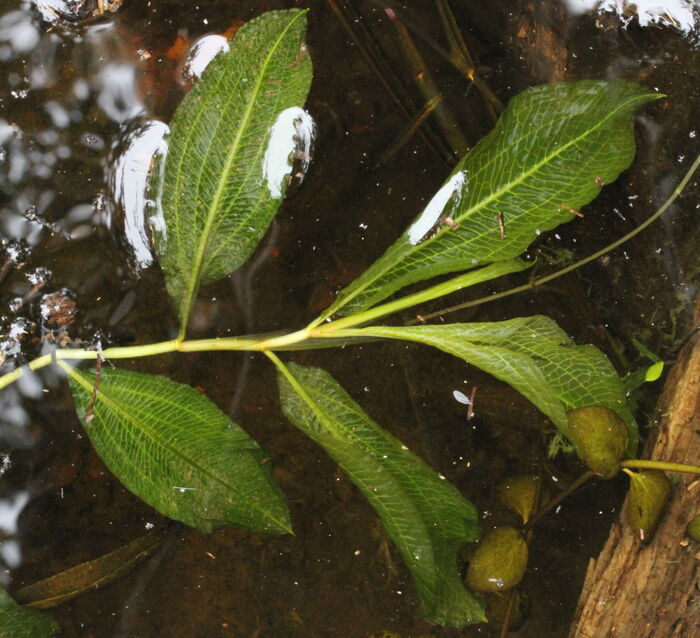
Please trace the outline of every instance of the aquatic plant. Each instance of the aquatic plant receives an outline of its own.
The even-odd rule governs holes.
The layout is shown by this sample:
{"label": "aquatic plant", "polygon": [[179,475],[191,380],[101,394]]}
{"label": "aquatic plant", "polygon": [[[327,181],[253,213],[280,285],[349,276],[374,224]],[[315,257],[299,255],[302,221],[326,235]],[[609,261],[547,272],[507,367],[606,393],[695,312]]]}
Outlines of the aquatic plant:
{"label": "aquatic plant", "polygon": [[[392,314],[531,266],[519,256],[539,234],[570,220],[634,160],[634,111],[661,96],[629,81],[564,83],[531,88],[513,98],[492,131],[462,158],[417,219],[369,269],[338,294],[333,304],[306,326],[277,336],[187,339],[187,329],[200,286],[227,276],[250,259],[281,203],[290,180],[307,161],[313,122],[303,107],[312,79],[312,62],[305,41],[305,11],[270,11],[240,28],[228,51],[217,56],[177,109],[170,126],[168,154],[158,157],[152,177],[154,242],[180,325],[178,337],[164,342],[102,349],[57,348],[27,365],[33,371],[52,364],[65,371],[80,420],[99,456],[126,487],[161,513],[206,533],[224,525],[277,534],[291,532],[288,505],[273,477],[266,453],[203,393],[161,376],[104,366],[102,362],[174,352],[245,351],[264,353],[277,369],[281,408],[290,422],[321,446],[337,463],[373,506],[412,574],[424,616],[437,624],[459,627],[486,619],[482,599],[463,585],[458,554],[466,544],[478,542],[481,532],[476,509],[459,491],[365,413],[355,400],[323,369],[287,362],[280,352],[383,339],[411,341],[440,349],[507,382],[535,405],[591,467],[606,477],[633,466],[639,436],[622,381],[604,354],[592,346],[575,344],[551,319],[543,316],[519,317],[500,322],[380,325],[375,322]],[[512,532],[519,544],[512,585],[525,569],[527,546],[518,532]],[[404,287],[447,274],[452,277],[402,297]],[[20,367],[0,377],[0,389],[25,374]],[[481,567],[468,582],[490,580]],[[94,360],[96,368],[84,371],[74,364]],[[538,500],[531,494],[524,521]],[[480,557],[480,567],[495,562],[488,555]],[[604,438],[612,422],[615,440]]]}

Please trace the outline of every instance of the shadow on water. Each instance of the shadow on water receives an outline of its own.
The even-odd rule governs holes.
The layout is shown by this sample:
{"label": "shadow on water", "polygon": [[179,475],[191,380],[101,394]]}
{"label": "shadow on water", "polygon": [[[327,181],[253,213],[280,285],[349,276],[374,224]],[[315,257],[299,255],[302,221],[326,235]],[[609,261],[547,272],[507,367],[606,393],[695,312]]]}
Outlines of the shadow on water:
{"label": "shadow on water", "polygon": [[[143,209],[152,153],[161,146],[167,121],[198,70],[183,62],[187,50],[200,36],[221,34],[267,9],[312,5],[308,39],[316,74],[307,107],[319,124],[314,160],[303,184],[290,194],[255,256],[241,271],[201,291],[192,334],[220,336],[296,328],[319,312],[405,228],[448,174],[451,160],[415,135],[385,163],[377,162],[408,126],[325,2],[125,1],[119,9],[94,18],[95,3],[5,0],[0,12],[0,232],[2,240],[0,327],[2,356],[19,364],[36,356],[52,342],[70,339],[92,345],[142,343],[171,338],[178,329],[151,249]],[[255,355],[211,353],[198,355],[165,355],[124,365],[166,375],[201,388],[271,453],[277,478],[291,504],[295,536],[271,537],[225,529],[206,536],[178,525],[155,554],[116,584],[84,595],[54,610],[66,636],[122,637],[261,636],[378,636],[389,630],[400,636],[497,636],[494,628],[440,629],[420,620],[409,576],[368,505],[332,462],[281,417],[271,366]],[[671,191],[698,151],[700,56],[697,33],[669,17],[642,27],[634,16],[566,9],[560,2],[451,3],[484,81],[503,102],[532,84],[583,78],[632,78],[669,96],[637,117],[638,151],[634,166],[587,208],[585,220],[571,222],[540,242],[539,260],[555,262],[592,253],[644,220]],[[81,431],[63,380],[49,369],[0,392],[0,580],[10,591],[115,549],[166,521],[112,478]],[[411,345],[380,343],[294,355],[294,360],[326,366],[371,415],[458,486],[480,509],[485,526],[513,521],[494,499],[493,488],[503,476],[540,467],[545,418],[511,389],[447,356]],[[536,313],[550,314],[579,342],[595,343],[623,372],[642,361],[631,339],[670,359],[685,334],[687,311],[700,275],[695,198],[685,197],[645,234],[611,255],[545,288],[453,316],[462,320],[495,320]],[[518,637],[565,637],[587,561],[601,547],[622,498],[623,482],[589,485],[538,525],[525,582],[532,610]],[[418,38],[419,44],[468,145],[476,142],[494,122],[477,92]],[[353,2],[418,106],[421,102],[380,2]],[[411,2],[410,17],[427,35],[443,38],[433,2]],[[470,421],[452,394],[478,386],[476,417]],[[562,483],[581,470],[574,461],[560,458],[546,467]],[[46,294],[60,293],[67,315],[46,313]],[[654,390],[641,401],[640,421],[645,422],[654,405]],[[199,45],[201,56],[222,43],[215,38]]]}

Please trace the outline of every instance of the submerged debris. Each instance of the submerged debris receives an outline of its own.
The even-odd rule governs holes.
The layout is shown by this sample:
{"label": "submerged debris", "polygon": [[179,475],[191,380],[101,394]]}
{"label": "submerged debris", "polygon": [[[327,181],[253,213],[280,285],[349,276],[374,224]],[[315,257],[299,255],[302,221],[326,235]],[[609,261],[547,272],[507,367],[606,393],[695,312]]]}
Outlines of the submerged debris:
{"label": "submerged debris", "polygon": [[77,307],[76,303],[68,291],[64,290],[58,291],[44,295],[41,299],[40,308],[42,318],[49,327],[64,327],[74,322]]}

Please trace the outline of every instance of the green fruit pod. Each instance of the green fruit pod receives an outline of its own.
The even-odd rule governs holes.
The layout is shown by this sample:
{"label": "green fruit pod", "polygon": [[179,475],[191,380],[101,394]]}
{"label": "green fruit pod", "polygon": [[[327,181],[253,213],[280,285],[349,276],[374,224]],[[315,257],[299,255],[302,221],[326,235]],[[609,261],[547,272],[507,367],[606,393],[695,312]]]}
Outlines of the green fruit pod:
{"label": "green fruit pod", "polygon": [[588,406],[567,411],[568,430],[567,435],[575,445],[578,455],[594,473],[606,479],[614,477],[620,471],[620,462],[624,456],[628,446],[629,436],[627,428],[624,422],[613,410],[600,406]]}
{"label": "green fruit pod", "polygon": [[520,582],[525,572],[528,560],[528,547],[522,535],[517,529],[510,527],[500,527],[494,529],[486,535],[479,545],[469,565],[465,579],[468,587],[474,591],[487,592],[500,592],[508,590]]}
{"label": "green fruit pod", "polygon": [[648,469],[635,472],[625,469],[631,480],[627,515],[629,524],[642,541],[648,541],[659,522],[661,515],[670,495],[671,489],[670,481],[664,472],[654,469]]}
{"label": "green fruit pod", "polygon": [[519,515],[524,523],[528,521],[533,512],[538,507],[538,502],[545,502],[549,499],[545,485],[540,486],[540,477],[533,474],[518,474],[505,479],[496,487],[496,496],[501,503]]}

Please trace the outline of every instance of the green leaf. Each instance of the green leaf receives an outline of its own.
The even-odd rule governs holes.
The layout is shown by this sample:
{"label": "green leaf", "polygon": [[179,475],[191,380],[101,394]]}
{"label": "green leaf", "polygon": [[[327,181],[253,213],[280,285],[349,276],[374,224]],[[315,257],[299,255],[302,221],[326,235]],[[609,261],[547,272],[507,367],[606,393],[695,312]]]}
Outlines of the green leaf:
{"label": "green leaf", "polygon": [[512,588],[520,583],[526,571],[529,555],[527,543],[519,530],[509,526],[502,526],[489,531],[479,545],[469,565],[465,580],[470,587],[476,591],[485,592],[502,592]]}
{"label": "green leaf", "polygon": [[140,562],[149,556],[158,548],[165,538],[165,529],[142,536],[114,551],[93,560],[82,563],[41,581],[36,582],[17,591],[14,595],[17,601],[35,609],[48,609],[59,605],[89,591],[94,591],[117,580],[129,572]]}
{"label": "green leaf", "polygon": [[61,633],[60,627],[49,615],[43,612],[25,608],[16,603],[4,589],[0,586],[0,638],[47,638]]}
{"label": "green leaf", "polygon": [[543,316],[517,318],[501,322],[415,326],[411,327],[372,327],[348,331],[357,336],[378,337],[407,340],[430,345],[461,358],[511,385],[549,417],[558,429],[566,436],[568,429],[566,410],[592,405],[608,407],[619,415],[627,425],[630,435],[629,454],[635,451],[638,439],[636,424],[628,406],[623,383],[604,354],[592,346],[575,344],[550,318]]}
{"label": "green leaf", "polygon": [[644,381],[649,382],[653,382],[659,379],[663,372],[664,366],[664,361],[658,361],[651,365],[645,372]]}
{"label": "green leaf", "polygon": [[289,516],[285,500],[273,480],[262,449],[208,399],[191,387],[172,381],[164,377],[115,369],[103,369],[99,378],[91,420],[86,418],[95,387],[95,373],[71,368],[63,362],[59,362],[67,372],[78,415],[96,450],[108,467],[128,489],[163,514],[206,532],[225,525],[272,533],[291,532]]}
{"label": "green leaf", "polygon": [[[254,251],[280,204],[291,168],[287,160],[294,149],[295,117],[304,117],[301,109],[308,92],[312,75],[311,62],[304,42],[306,23],[305,11],[289,10],[268,12],[242,26],[230,44],[230,50],[217,56],[181,103],[172,119],[168,153],[165,160],[156,167],[154,191],[162,209],[165,228],[157,228],[156,244],[170,295],[174,298],[183,332],[199,285],[222,278],[243,264]],[[273,127],[277,132],[271,143]]]}
{"label": "green leaf", "polygon": [[643,541],[648,542],[657,526],[664,510],[668,504],[671,491],[671,482],[663,471],[656,469],[643,469],[637,472],[630,471],[626,467],[623,471],[630,477],[630,489],[627,510],[628,522],[637,536]]}
{"label": "green leaf", "polygon": [[[524,250],[538,234],[571,219],[574,211],[590,202],[600,192],[600,184],[613,182],[631,163],[635,150],[633,127],[634,112],[640,105],[662,97],[630,81],[619,80],[614,82],[585,81],[547,85],[528,89],[513,98],[495,126],[458,164],[451,175],[419,217],[379,260],[343,291],[321,319],[335,314],[350,315],[370,307],[406,285],[442,274],[469,269],[477,265],[514,257]],[[430,226],[448,215],[460,228],[445,224],[431,236]],[[503,221],[504,237],[498,217]]]}
{"label": "green leaf", "polygon": [[336,382],[328,373],[320,369],[290,364],[288,369],[272,355],[280,369],[279,382],[283,411],[290,421],[325,449],[366,497],[381,519],[389,536],[396,545],[412,574],[424,615],[434,623],[458,627],[485,620],[484,611],[480,601],[463,586],[459,573],[458,555],[464,544],[478,540],[480,534],[476,510],[457,490],[369,417]]}

